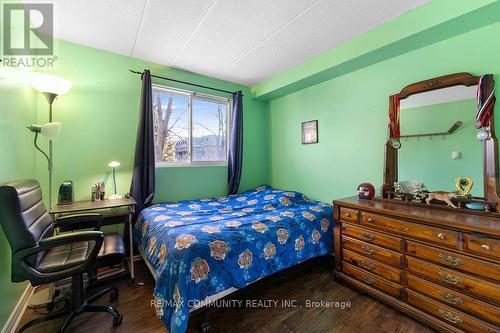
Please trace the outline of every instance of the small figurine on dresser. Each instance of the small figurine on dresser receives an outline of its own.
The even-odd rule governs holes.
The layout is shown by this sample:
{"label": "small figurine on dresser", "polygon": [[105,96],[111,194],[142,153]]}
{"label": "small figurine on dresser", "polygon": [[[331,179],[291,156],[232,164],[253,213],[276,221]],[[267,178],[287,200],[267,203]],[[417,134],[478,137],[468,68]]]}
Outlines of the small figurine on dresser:
{"label": "small figurine on dresser", "polygon": [[458,191],[452,192],[446,192],[442,191],[430,192],[426,200],[425,200],[428,205],[432,200],[436,200],[444,202],[450,207],[457,208],[457,206],[450,199],[469,199],[472,197],[470,193],[471,193],[472,189],[474,183],[471,177],[464,178],[460,176],[455,178],[455,185]]}
{"label": "small figurine on dresser", "polygon": [[369,183],[361,183],[357,188],[358,198],[363,199],[372,199],[375,195],[375,189],[373,185]]}
{"label": "small figurine on dresser", "polygon": [[423,183],[419,181],[402,181],[394,183],[394,197],[401,200],[408,201],[417,201],[421,202],[427,197],[429,192]]}
{"label": "small figurine on dresser", "polygon": [[472,178],[470,177],[464,178],[460,176],[455,178],[455,185],[457,189],[457,195],[465,198],[469,198],[471,197],[470,193],[471,193],[474,182]]}
{"label": "small figurine on dresser", "polygon": [[435,192],[430,192],[429,191],[428,196],[425,200],[425,202],[429,205],[432,200],[436,200],[445,202],[448,206],[455,208],[457,208],[457,206],[455,206],[451,200],[452,199],[456,197],[458,195],[454,192],[449,192],[437,191]]}

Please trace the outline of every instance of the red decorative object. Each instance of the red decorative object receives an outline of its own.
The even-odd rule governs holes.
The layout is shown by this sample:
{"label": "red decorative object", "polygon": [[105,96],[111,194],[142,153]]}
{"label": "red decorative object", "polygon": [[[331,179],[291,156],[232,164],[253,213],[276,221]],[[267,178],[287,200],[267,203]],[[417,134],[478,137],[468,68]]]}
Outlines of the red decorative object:
{"label": "red decorative object", "polygon": [[391,137],[397,139],[400,137],[400,118],[399,113],[400,109],[399,96],[400,95],[396,94],[392,96],[392,107],[389,108],[389,113],[390,127]]}
{"label": "red decorative object", "polygon": [[361,199],[372,199],[375,195],[375,189],[373,185],[369,183],[361,183],[357,188],[358,193],[358,197]]}
{"label": "red decorative object", "polygon": [[[485,74],[480,77],[479,80],[477,92],[477,109],[475,127],[480,128],[489,126],[491,117],[493,116],[493,112],[495,103],[494,86],[495,82],[492,74]],[[488,88],[491,87],[491,89]]]}

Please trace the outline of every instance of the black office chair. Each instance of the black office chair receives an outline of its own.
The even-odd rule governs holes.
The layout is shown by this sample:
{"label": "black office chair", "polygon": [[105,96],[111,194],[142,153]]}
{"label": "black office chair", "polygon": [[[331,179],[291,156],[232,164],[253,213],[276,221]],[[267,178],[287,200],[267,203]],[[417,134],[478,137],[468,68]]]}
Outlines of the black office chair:
{"label": "black office chair", "polygon": [[[102,221],[102,216],[98,214],[83,214],[64,217],[58,220],[55,225],[43,204],[39,183],[35,180],[22,180],[10,183],[0,187],[0,221],[12,250],[12,273],[11,278],[14,283],[29,280],[33,286],[47,284],[70,277],[72,278],[71,305],[69,309],[65,309],[31,321],[25,324],[18,332],[22,332],[33,325],[61,317],[68,316],[58,331],[63,332],[75,317],[84,312],[105,312],[113,315],[113,327],[121,324],[123,316],[114,307],[91,304],[109,292],[113,298],[118,298],[118,288],[109,288],[101,291],[89,298],[85,299],[85,291],[83,277],[84,273],[94,271],[98,268],[117,264],[123,261],[125,254],[123,239],[118,235],[105,236],[99,231]],[[60,227],[67,231],[72,226],[88,226],[91,222],[94,226],[94,231],[80,231],[58,235],[54,235],[54,229]]]}

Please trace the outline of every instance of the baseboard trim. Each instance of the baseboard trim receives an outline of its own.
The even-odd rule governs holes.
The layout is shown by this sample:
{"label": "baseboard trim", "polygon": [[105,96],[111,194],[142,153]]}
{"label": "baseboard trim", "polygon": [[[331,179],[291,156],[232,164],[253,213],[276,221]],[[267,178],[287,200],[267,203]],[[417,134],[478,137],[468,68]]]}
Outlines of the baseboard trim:
{"label": "baseboard trim", "polygon": [[30,298],[33,294],[35,289],[29,282],[26,288],[21,296],[19,300],[1,331],[1,333],[11,333],[15,332],[26,309]]}

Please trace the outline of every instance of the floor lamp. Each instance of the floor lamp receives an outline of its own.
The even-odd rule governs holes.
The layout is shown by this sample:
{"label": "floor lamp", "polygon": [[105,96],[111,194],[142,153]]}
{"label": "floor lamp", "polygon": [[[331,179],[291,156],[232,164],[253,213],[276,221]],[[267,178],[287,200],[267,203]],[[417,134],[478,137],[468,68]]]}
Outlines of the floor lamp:
{"label": "floor lamp", "polygon": [[[72,85],[71,81],[58,77],[46,74],[38,73],[34,73],[31,82],[32,87],[45,96],[49,105],[49,123],[41,126],[35,124],[27,128],[35,134],[34,144],[36,149],[40,151],[47,159],[49,177],[48,181],[49,201],[49,212],[52,207],[52,187],[53,165],[53,151],[52,142],[60,133],[61,123],[53,123],[52,105],[56,97],[69,91]],[[28,305],[35,308],[44,306],[46,305],[49,309],[49,305],[53,306],[54,302],[55,287],[52,282],[48,287],[32,295],[29,300]],[[47,154],[38,146],[37,141],[39,134],[49,139],[49,149]]]}
{"label": "floor lamp", "polygon": [[[49,106],[49,123],[53,123],[52,106],[54,101],[57,96],[64,94],[69,91],[72,85],[71,81],[65,79],[60,77],[39,73],[35,73],[31,83],[33,88],[34,88],[45,96]],[[52,139],[49,138],[49,147],[48,156],[46,155],[49,165],[48,171],[49,175],[48,185],[49,189],[49,212],[52,207],[52,187],[53,165],[53,156]]]}

